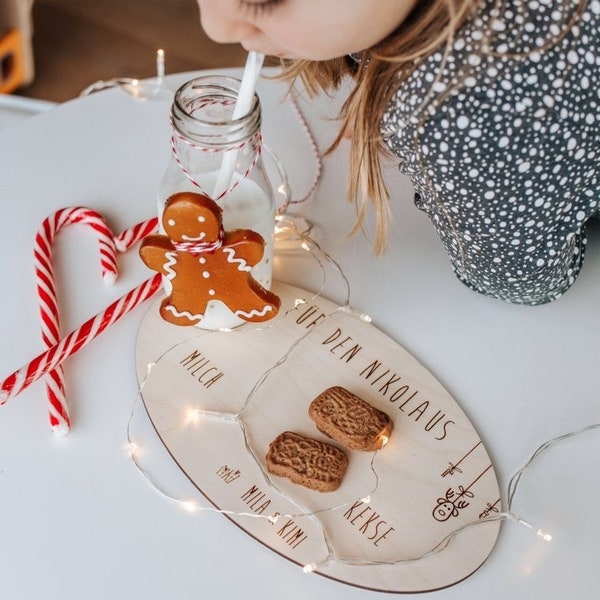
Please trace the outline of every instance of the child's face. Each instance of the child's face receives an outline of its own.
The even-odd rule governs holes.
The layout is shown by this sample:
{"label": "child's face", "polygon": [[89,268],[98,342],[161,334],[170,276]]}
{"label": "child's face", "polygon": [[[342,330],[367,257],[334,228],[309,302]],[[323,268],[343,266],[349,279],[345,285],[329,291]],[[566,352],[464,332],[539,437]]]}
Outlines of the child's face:
{"label": "child's face", "polygon": [[374,45],[394,30],[406,17],[417,0],[198,0],[202,25],[208,35],[219,43],[241,43],[246,50],[291,59],[325,60],[361,51]]}

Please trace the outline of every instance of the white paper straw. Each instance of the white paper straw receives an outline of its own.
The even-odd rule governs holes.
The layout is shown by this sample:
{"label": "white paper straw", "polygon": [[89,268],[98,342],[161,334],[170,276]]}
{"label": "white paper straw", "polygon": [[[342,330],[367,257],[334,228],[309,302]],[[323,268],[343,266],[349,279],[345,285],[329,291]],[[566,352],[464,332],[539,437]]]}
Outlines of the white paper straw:
{"label": "white paper straw", "polygon": [[[248,113],[251,108],[256,86],[265,55],[251,51],[248,55],[243,74],[241,83],[233,113],[232,120],[236,120]],[[217,198],[228,189],[231,183],[238,155],[238,150],[232,150],[225,153],[223,159],[216,184],[213,193],[213,198]]]}

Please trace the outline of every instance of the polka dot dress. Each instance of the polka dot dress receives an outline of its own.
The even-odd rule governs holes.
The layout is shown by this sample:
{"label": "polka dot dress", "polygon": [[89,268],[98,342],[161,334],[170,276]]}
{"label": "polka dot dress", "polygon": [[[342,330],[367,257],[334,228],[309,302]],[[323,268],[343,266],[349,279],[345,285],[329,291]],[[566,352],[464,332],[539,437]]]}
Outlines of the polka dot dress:
{"label": "polka dot dress", "polygon": [[448,53],[441,51],[427,58],[396,93],[383,118],[382,129],[387,144],[400,160],[400,169],[413,179],[416,206],[429,214],[459,279],[476,291],[514,303],[539,304],[556,299],[574,283],[584,258],[586,220],[600,216],[600,0],[589,0],[578,17],[576,11],[580,2],[547,0],[511,1],[501,2],[486,1],[475,16],[458,32]]}

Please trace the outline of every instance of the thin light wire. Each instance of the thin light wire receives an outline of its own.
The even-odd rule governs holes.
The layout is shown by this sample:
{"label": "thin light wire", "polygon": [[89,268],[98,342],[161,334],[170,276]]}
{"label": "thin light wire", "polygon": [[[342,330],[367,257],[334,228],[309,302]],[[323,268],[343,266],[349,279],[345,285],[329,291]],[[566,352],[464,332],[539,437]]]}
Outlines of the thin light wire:
{"label": "thin light wire", "polygon": [[[360,558],[336,556],[333,541],[317,517],[321,514],[346,508],[350,503],[346,503],[312,511],[301,505],[298,501],[281,491],[272,481],[264,469],[252,446],[242,415],[250,405],[255,395],[273,373],[286,362],[291,353],[318,327],[339,312],[351,313],[362,320],[369,320],[368,316],[357,313],[349,307],[350,285],[340,266],[328,255],[306,234],[296,231],[292,234],[299,237],[322,271],[328,264],[340,276],[345,287],[345,302],[291,344],[274,364],[262,374],[247,396],[241,409],[236,413],[205,410],[194,411],[199,415],[226,420],[238,425],[242,432],[246,449],[259,468],[267,484],[298,508],[301,512],[275,515],[234,511],[210,506],[200,506],[173,496],[165,491],[138,461],[134,450],[130,455],[134,465],[152,487],[167,499],[193,512],[197,510],[215,512],[229,516],[265,519],[274,522],[280,518],[308,517],[319,526],[326,550],[325,558],[306,564],[303,571],[310,572],[321,570],[332,564],[342,564],[350,566],[392,566],[417,562],[445,550],[453,539],[463,532],[482,525],[508,520],[523,526],[548,542],[552,537],[512,510],[514,499],[523,476],[546,451],[564,441],[600,427],[600,423],[591,424],[548,440],[539,446],[524,465],[511,477],[507,490],[507,510],[491,516],[466,523],[451,532],[425,552],[414,556],[388,560],[368,560]],[[127,439],[131,448],[137,448],[131,433],[135,411],[152,370],[178,343],[164,352],[157,360],[149,364],[130,414],[127,430]],[[378,489],[379,475],[375,466],[378,450],[372,453],[370,465],[374,480],[372,488],[361,500],[367,504],[372,494]],[[306,301],[299,298],[289,312]],[[209,335],[214,332],[204,331],[199,336]],[[321,293],[321,288],[313,300]],[[264,325],[255,329],[265,329]],[[231,334],[237,330],[227,330]]]}
{"label": "thin light wire", "polygon": [[509,482],[507,490],[507,507],[510,512],[513,501],[521,479],[526,470],[546,451],[559,443],[582,434],[586,432],[600,427],[600,423],[595,423],[583,427],[577,430],[560,435],[548,440],[538,447],[528,460],[512,477]]}

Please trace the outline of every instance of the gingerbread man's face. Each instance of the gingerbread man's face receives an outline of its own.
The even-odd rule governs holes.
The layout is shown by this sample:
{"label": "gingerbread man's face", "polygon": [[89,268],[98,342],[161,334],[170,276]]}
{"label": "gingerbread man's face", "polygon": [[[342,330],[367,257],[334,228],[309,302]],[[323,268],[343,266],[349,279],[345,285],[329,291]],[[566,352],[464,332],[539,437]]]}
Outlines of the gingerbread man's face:
{"label": "gingerbread man's face", "polygon": [[163,227],[168,238],[176,242],[193,242],[210,243],[219,239],[221,224],[221,209],[211,199],[196,194],[193,198],[187,193],[181,193],[171,197],[165,208],[162,219]]}

